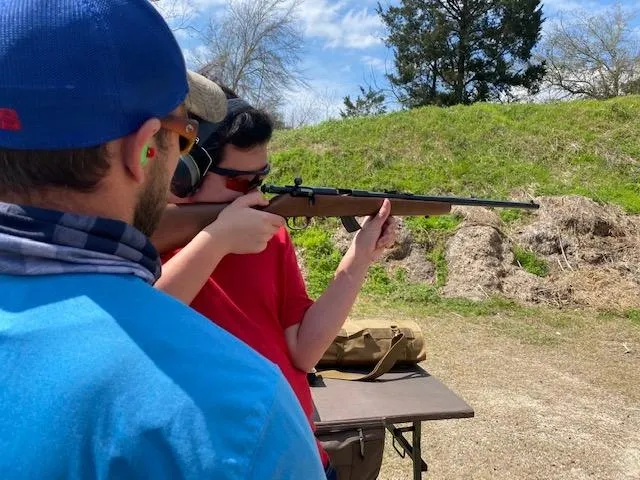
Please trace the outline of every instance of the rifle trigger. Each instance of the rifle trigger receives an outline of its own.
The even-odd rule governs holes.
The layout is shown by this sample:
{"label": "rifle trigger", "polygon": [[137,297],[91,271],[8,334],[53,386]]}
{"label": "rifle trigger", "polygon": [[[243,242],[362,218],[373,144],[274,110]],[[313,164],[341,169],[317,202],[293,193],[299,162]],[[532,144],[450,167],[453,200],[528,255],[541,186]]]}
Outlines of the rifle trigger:
{"label": "rifle trigger", "polygon": [[357,231],[362,228],[361,227],[360,225],[355,218],[356,217],[350,216],[342,216],[344,217],[340,217],[342,223],[347,232],[352,233]]}

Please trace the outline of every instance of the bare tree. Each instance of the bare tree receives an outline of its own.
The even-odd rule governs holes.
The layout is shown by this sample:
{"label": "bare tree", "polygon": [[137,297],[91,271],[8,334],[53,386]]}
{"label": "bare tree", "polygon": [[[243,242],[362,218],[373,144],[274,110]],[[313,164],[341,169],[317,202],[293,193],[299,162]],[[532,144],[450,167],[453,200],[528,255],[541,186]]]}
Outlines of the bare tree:
{"label": "bare tree", "polygon": [[212,18],[205,34],[205,47],[195,60],[200,73],[215,81],[222,83],[256,106],[275,113],[282,105],[285,91],[297,85],[305,85],[304,75],[299,67],[303,46],[303,34],[297,16],[297,11],[303,0],[234,0],[228,2],[224,16]]}
{"label": "bare tree", "polygon": [[316,88],[315,93],[317,108],[319,112],[319,121],[324,121],[336,118],[339,118],[339,108],[342,102],[342,99],[334,88],[325,87],[320,90]]}
{"label": "bare tree", "polygon": [[296,102],[284,115],[284,126],[287,128],[293,128],[293,129],[311,125],[319,121],[319,111],[318,107],[312,99],[306,99]]}
{"label": "bare tree", "polygon": [[338,117],[340,98],[335,90],[325,87],[321,89],[315,88],[309,88],[297,94],[295,99],[289,102],[287,110],[281,113],[283,124],[285,128],[297,128],[315,124]]}
{"label": "bare tree", "polygon": [[165,19],[173,32],[185,31],[190,34],[194,33],[198,33],[194,25],[196,17],[198,12],[191,0],[151,0],[154,5]]}
{"label": "bare tree", "polygon": [[550,30],[543,41],[541,52],[547,66],[546,87],[558,89],[568,96],[574,96],[601,99],[609,98],[625,94],[625,85],[640,77],[640,37],[633,27],[634,15],[617,4],[603,13],[590,15],[582,11],[575,11],[569,14],[569,19],[560,19]]}

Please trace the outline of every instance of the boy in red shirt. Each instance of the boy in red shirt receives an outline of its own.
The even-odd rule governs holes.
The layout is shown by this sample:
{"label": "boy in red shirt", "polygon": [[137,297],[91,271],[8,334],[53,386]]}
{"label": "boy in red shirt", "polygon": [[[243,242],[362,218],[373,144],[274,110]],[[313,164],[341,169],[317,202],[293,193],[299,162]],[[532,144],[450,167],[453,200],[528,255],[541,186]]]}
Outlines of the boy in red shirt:
{"label": "boy in red shirt", "polygon": [[[194,308],[277,364],[289,382],[313,428],[313,407],[307,374],[318,362],[341,328],[365,279],[369,266],[396,242],[396,221],[390,216],[390,203],[386,199],[378,214],[366,220],[341,262],[329,287],[315,302],[309,298],[292,243],[282,217],[250,208],[256,205],[266,205],[267,201],[255,188],[268,172],[267,145],[272,135],[273,125],[268,115],[251,107],[227,90],[229,101],[227,117],[220,124],[203,126],[203,120],[195,116],[201,123],[201,131],[214,131],[193,149],[204,148],[197,154],[210,156],[211,163],[196,191],[186,191],[174,183],[174,191],[183,197],[172,196],[172,203],[232,202],[215,221],[199,233],[183,248],[163,254],[163,273],[156,286]],[[327,454],[319,445],[320,454],[329,478],[336,478]],[[162,245],[162,238],[174,225],[163,224],[153,238],[157,245]]]}

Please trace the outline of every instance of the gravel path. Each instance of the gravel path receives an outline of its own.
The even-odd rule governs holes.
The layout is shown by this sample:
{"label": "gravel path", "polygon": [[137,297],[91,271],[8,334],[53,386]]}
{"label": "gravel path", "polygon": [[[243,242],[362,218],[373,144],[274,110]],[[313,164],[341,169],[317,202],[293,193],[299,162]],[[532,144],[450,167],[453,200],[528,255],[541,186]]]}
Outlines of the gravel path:
{"label": "gravel path", "polygon": [[[425,423],[423,430],[423,454],[430,468],[424,479],[575,479],[640,480],[640,327],[622,319],[602,320],[579,314],[574,322],[557,329],[546,324],[497,317],[466,319],[456,317],[417,319],[422,325],[429,347],[425,368],[464,398],[475,410],[476,418]],[[401,459],[394,451],[387,435],[387,447],[380,479],[411,479],[411,466],[408,459]]]}

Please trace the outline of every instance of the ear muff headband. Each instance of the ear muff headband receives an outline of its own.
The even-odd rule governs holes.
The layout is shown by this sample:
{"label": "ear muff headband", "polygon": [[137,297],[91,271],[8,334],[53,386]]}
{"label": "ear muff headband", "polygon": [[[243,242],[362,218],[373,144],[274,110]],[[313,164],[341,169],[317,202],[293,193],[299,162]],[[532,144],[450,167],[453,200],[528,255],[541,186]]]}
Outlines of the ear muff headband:
{"label": "ear muff headband", "polygon": [[224,120],[218,123],[203,121],[199,121],[199,135],[194,146],[189,154],[181,156],[173,176],[171,184],[171,192],[179,198],[184,198],[194,194],[200,186],[206,174],[213,164],[213,160],[204,147],[209,139],[221,125],[243,112],[249,111],[253,108],[250,104],[239,98],[232,98],[227,100],[227,113]]}
{"label": "ear muff headband", "polygon": [[253,108],[249,103],[240,98],[232,98],[227,100],[227,115],[225,116],[225,120],[235,117],[237,115]]}

